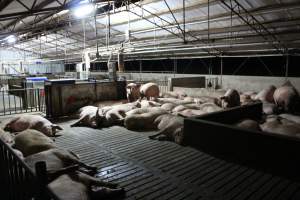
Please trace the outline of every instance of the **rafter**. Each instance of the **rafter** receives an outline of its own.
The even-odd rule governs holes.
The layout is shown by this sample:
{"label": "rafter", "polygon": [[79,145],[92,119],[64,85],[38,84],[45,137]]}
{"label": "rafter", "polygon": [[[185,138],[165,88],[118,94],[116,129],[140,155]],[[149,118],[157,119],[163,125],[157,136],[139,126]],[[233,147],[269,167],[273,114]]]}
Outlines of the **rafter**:
{"label": "rafter", "polygon": [[[283,53],[284,52],[286,48],[275,34],[271,32],[253,15],[243,6],[236,0],[231,0],[228,2],[224,0],[220,1],[232,12],[238,16],[245,23],[253,30],[259,35],[262,37],[272,45],[273,45],[275,49],[281,53]],[[240,14],[244,12],[244,16]]]}

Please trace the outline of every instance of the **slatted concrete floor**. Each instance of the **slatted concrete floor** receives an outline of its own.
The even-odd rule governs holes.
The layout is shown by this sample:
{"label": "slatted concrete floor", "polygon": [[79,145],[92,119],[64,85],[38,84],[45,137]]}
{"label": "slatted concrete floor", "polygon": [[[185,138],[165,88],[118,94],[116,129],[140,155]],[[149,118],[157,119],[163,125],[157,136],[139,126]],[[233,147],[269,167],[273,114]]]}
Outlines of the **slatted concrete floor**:
{"label": "slatted concrete floor", "polygon": [[141,133],[129,131],[122,127],[117,126],[100,130],[82,127],[70,128],[67,122],[62,125],[66,129],[62,132],[62,136],[56,139],[57,145],[71,150],[78,154],[83,162],[99,167],[98,177],[102,179],[119,183],[126,191],[126,199],[186,199],[190,200],[197,199],[235,199],[239,200],[246,199],[300,199],[300,184],[289,180],[268,174],[263,173],[246,167],[226,162],[189,147],[183,147],[170,142],[153,141],[147,138],[148,133]]}

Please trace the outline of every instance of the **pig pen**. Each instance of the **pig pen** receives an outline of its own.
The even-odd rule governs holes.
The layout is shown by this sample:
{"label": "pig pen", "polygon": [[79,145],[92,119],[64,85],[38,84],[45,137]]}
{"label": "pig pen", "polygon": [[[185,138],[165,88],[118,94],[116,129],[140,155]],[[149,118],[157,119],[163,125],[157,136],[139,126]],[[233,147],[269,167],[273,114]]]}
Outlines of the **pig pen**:
{"label": "pig pen", "polygon": [[298,155],[300,148],[300,139],[295,137],[260,131],[246,129],[232,125],[242,119],[248,119],[259,120],[262,116],[262,103],[255,103],[255,104],[234,108],[197,117],[184,120],[184,129],[185,143],[198,149],[220,158],[248,166],[270,173],[286,177],[298,181],[300,180],[300,174],[298,170],[300,163],[300,158]]}
{"label": "pig pen", "polygon": [[[68,121],[56,122],[65,129],[61,132],[61,136],[56,138],[55,142],[59,146],[73,151],[79,155],[81,160],[87,164],[95,165],[99,168],[97,176],[102,179],[119,183],[120,187],[124,187],[126,191],[126,196],[119,199],[233,199],[299,199],[300,191],[300,183],[294,180],[262,171],[242,164],[235,163],[194,148],[189,146],[181,146],[171,142],[151,140],[147,137],[156,132],[137,132],[131,131],[119,126],[114,126],[109,128],[95,129],[84,127],[71,128],[69,125],[74,121],[68,119]],[[213,132],[206,130],[207,134]]]}

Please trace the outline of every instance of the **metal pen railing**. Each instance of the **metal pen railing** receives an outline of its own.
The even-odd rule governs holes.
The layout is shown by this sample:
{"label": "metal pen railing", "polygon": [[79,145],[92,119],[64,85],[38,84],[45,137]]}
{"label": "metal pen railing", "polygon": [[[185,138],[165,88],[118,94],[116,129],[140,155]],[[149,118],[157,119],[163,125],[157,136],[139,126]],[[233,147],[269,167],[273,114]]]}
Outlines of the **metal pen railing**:
{"label": "metal pen railing", "polygon": [[42,176],[46,174],[46,166],[45,162],[40,162],[36,164],[36,174],[25,164],[23,160],[19,158],[10,146],[0,139],[0,175],[1,185],[0,189],[1,199],[12,200],[34,200],[32,199],[41,200],[49,200],[51,199],[56,200],[60,199],[48,188],[46,180],[47,176]]}
{"label": "metal pen railing", "polygon": [[0,115],[8,115],[21,113],[34,112],[45,112],[45,100],[44,89],[34,88],[26,88],[24,89],[1,89],[0,92]]}

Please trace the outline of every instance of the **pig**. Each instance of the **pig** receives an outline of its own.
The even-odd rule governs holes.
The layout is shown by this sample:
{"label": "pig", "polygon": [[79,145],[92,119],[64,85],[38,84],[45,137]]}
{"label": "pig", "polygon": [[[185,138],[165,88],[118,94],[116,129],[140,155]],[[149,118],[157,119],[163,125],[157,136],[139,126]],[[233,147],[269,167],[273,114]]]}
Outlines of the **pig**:
{"label": "pig", "polygon": [[155,119],[159,116],[167,113],[167,111],[161,108],[155,107],[154,108],[142,109],[137,109],[127,112],[127,116],[125,117],[124,124],[125,127],[130,130],[154,130],[158,127],[157,126],[154,122]]}
{"label": "pig", "polygon": [[110,108],[105,109],[100,109],[99,112],[96,113],[96,119],[97,127],[109,127],[115,125],[123,125],[124,118],[126,117],[126,112],[127,112],[133,109],[140,108],[141,106],[142,105],[138,102],[132,102],[134,103],[129,103],[111,106]]}
{"label": "pig", "polygon": [[153,107],[157,107],[161,106],[161,104],[157,102],[148,100],[142,100],[139,102],[141,106],[139,107],[144,108]]}
{"label": "pig", "polygon": [[35,170],[35,163],[38,162],[42,161],[46,162],[47,169],[47,173],[50,177],[56,174],[57,173],[68,172],[68,171],[71,165],[72,166],[77,165],[91,171],[92,172],[96,173],[97,168],[92,166],[87,165],[79,161],[79,157],[75,154],[73,152],[62,149],[55,147],[53,148],[30,155],[25,158],[24,161],[34,172]]}
{"label": "pig", "polygon": [[256,100],[253,100],[250,95],[245,94],[241,94],[240,97],[240,101],[242,106],[245,105],[246,105],[256,102]]}
{"label": "pig", "polygon": [[244,119],[239,122],[235,124],[237,126],[241,128],[253,130],[259,131],[261,130],[258,122],[254,120],[250,119]]}
{"label": "pig", "polygon": [[164,114],[159,116],[155,119],[154,123],[157,124],[157,128],[159,131],[158,133],[153,135],[149,136],[149,139],[166,140],[173,141],[178,144],[183,144],[184,140],[183,128],[184,118],[180,116],[176,116],[171,114]]}
{"label": "pig", "polygon": [[162,104],[167,103],[171,103],[179,105],[189,104],[194,103],[194,101],[186,100],[179,99],[173,98],[157,98],[156,100],[157,102]]}
{"label": "pig", "polygon": [[89,126],[87,127],[97,128],[96,119],[96,113],[99,112],[99,108],[94,106],[85,106],[79,109],[79,119],[77,121],[70,125],[71,127],[80,126]]}
{"label": "pig", "polygon": [[16,149],[12,148],[12,149],[17,157],[18,157],[22,160],[24,160],[24,156],[22,152]]}
{"label": "pig", "polygon": [[148,83],[140,85],[133,83],[128,84],[126,88],[127,90],[127,97],[129,102],[131,102],[135,101],[139,99],[140,100],[144,98],[147,98],[147,100],[151,100],[151,98],[156,99],[159,97],[159,88],[157,84],[155,83],[149,82],[151,83]]}
{"label": "pig", "polygon": [[135,83],[130,83],[126,86],[127,96],[128,102],[133,102],[140,98],[140,85],[139,85]]}
{"label": "pig", "polygon": [[183,105],[179,105],[177,106],[172,109],[172,113],[177,113],[187,109],[189,108]]}
{"label": "pig", "polygon": [[194,102],[197,104],[210,103],[218,104],[216,103],[218,103],[218,99],[214,97],[206,96],[202,96],[200,97],[196,97],[194,98]]}
{"label": "pig", "polygon": [[169,92],[165,92],[160,95],[160,97],[167,98],[172,98],[183,99],[188,96],[186,95],[188,94],[186,94],[183,92],[167,91]]}
{"label": "pig", "polygon": [[12,145],[14,142],[14,138],[11,134],[6,132],[0,128],[0,138],[1,140],[9,145]]}
{"label": "pig", "polygon": [[300,104],[300,100],[298,92],[290,82],[288,81],[280,87],[275,90],[273,97],[276,104],[279,109],[280,110],[284,112],[295,113],[299,112]]}
{"label": "pig", "polygon": [[171,112],[173,109],[174,108],[178,105],[177,104],[171,103],[165,103],[161,105],[161,108],[169,112]]}
{"label": "pig", "polygon": [[267,115],[272,115],[277,113],[278,112],[278,108],[277,107],[274,103],[263,102],[263,113],[265,113]]}
{"label": "pig", "polygon": [[36,130],[32,129],[27,129],[15,135],[14,143],[13,147],[21,151],[25,157],[34,154],[51,149],[55,148],[56,147],[54,142],[53,141],[53,140],[46,136],[42,133]]}
{"label": "pig", "polygon": [[276,89],[277,88],[273,85],[270,85],[268,88],[264,89],[257,94],[254,99],[257,100],[261,100],[259,101],[265,102],[274,103],[274,99],[273,96]]}
{"label": "pig", "polygon": [[184,97],[179,98],[185,101],[188,101],[193,102],[194,101],[194,97],[187,96],[185,97]]}
{"label": "pig", "polygon": [[140,97],[141,99],[146,98],[148,99],[146,100],[150,100],[150,98],[153,98],[154,100],[158,98],[159,96],[159,88],[157,84],[155,83],[150,83],[152,82],[141,85],[140,90]]}
{"label": "pig", "polygon": [[47,185],[59,199],[64,200],[80,200],[101,199],[105,199],[112,198],[117,196],[124,195],[125,191],[123,188],[116,188],[117,184],[113,183],[106,182],[98,180],[98,179],[83,173],[77,171],[70,173],[61,175]]}
{"label": "pig", "polygon": [[287,120],[286,119],[282,120],[279,118],[271,118],[264,123],[260,125],[260,127],[263,131],[268,132],[275,133],[283,135],[291,136],[295,137],[299,137],[300,135],[300,126],[297,124]]}
{"label": "pig", "polygon": [[228,89],[230,90],[227,90],[224,96],[220,97],[221,103],[221,107],[224,108],[232,108],[230,107],[240,106],[240,96],[237,90],[232,89]]}
{"label": "pig", "polygon": [[201,110],[193,109],[188,109],[190,108],[183,110],[176,113],[178,115],[184,117],[190,117],[202,115],[206,113],[207,112],[205,112]]}
{"label": "pig", "polygon": [[189,109],[193,109],[200,110],[201,109],[201,105],[199,104],[193,103],[189,103],[191,104],[184,104],[185,107]]}
{"label": "pig", "polygon": [[300,116],[296,115],[289,114],[287,113],[283,113],[285,114],[280,114],[279,117],[283,118],[296,123],[299,124],[300,124]]}
{"label": "pig", "polygon": [[48,120],[42,117],[43,116],[35,115],[24,114],[10,120],[5,126],[4,130],[6,131],[15,132],[19,132],[23,131],[27,129],[34,129],[39,131],[43,133],[47,136],[55,136],[57,129],[62,130],[63,129],[59,126],[55,124],[53,124]]}
{"label": "pig", "polygon": [[208,103],[210,102],[202,104],[199,106],[199,109],[205,113],[209,113],[218,111],[222,110],[222,108],[213,103]]}
{"label": "pig", "polygon": [[21,159],[25,158],[24,157],[22,153],[23,152],[21,152],[18,150],[11,147],[14,145],[14,136],[11,134],[4,131],[0,128],[0,139],[8,145],[17,156]]}

